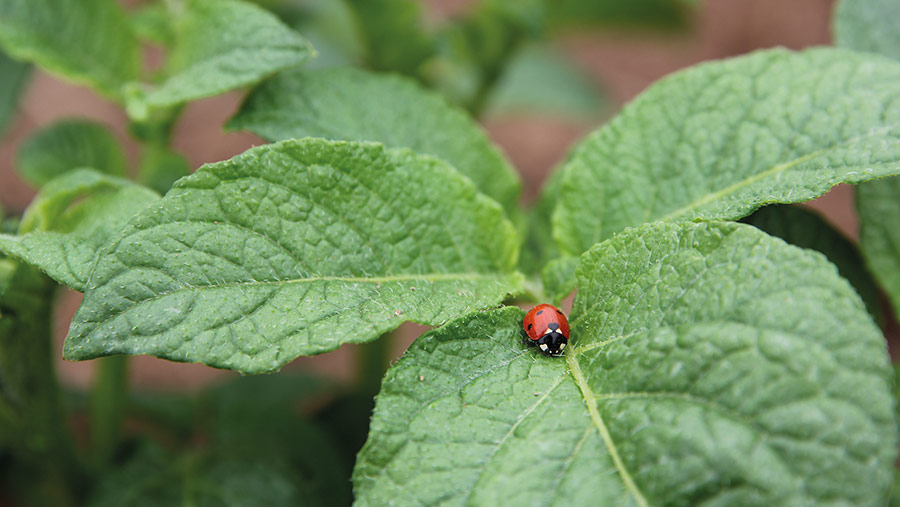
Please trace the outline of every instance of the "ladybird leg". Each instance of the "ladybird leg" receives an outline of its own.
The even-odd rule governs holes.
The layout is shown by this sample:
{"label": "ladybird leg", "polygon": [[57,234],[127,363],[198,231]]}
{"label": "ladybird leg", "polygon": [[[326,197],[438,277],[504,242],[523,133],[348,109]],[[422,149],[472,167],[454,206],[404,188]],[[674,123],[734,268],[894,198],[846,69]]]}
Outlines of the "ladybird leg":
{"label": "ladybird leg", "polygon": [[529,336],[524,331],[520,333],[521,338],[523,343],[527,345],[532,346],[535,344],[533,340],[531,340]]}

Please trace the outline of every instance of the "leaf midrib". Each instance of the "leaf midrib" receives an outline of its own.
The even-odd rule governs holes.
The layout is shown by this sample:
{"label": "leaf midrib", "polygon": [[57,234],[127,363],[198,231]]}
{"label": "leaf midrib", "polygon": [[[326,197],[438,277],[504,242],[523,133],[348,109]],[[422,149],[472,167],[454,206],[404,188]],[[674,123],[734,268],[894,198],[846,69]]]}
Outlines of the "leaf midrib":
{"label": "leaf midrib", "polygon": [[648,507],[648,502],[639,489],[628,471],[625,467],[614,442],[597,408],[596,396],[591,390],[574,354],[566,354],[566,363],[582,394],[583,399],[588,409],[592,422],[600,434],[617,470],[625,485],[632,495],[639,507]]}
{"label": "leaf midrib", "polygon": [[659,218],[658,221],[668,221],[697,209],[702,206],[722,198],[769,176],[787,171],[802,163],[825,154],[841,146],[851,144],[870,137],[883,135],[900,126],[896,124],[891,124],[851,138],[842,140],[827,147],[807,154],[780,164],[775,165],[764,171],[754,174],[718,191],[706,194],[692,202]]}
{"label": "leaf midrib", "polygon": [[[351,283],[386,283],[398,281],[419,281],[434,282],[450,280],[476,281],[483,280],[496,280],[515,275],[512,273],[498,273],[494,274],[472,273],[428,273],[417,275],[409,274],[372,277],[319,276],[279,280],[254,280],[242,282],[230,282],[212,285],[185,285],[172,290],[159,293],[153,297],[139,301],[138,303],[149,301],[171,294],[184,291],[238,287],[268,285],[278,286],[303,283],[311,283],[321,281],[337,281]],[[148,266],[139,266],[130,269],[151,269],[163,271],[159,268]],[[109,282],[96,287],[92,287],[92,290],[107,286],[118,274],[111,277]]]}
{"label": "leaf midrib", "polygon": [[[363,277],[346,277],[324,276],[282,280],[235,282],[224,283],[215,285],[188,285],[162,292],[153,296],[133,303],[134,304],[112,314],[100,321],[94,322],[92,327],[106,323],[141,305],[156,301],[164,297],[181,292],[212,289],[266,285],[282,287],[291,284],[312,283],[322,281],[335,281],[351,283],[386,283],[398,281],[418,281],[433,282],[457,280],[468,281],[499,281],[505,277],[515,276],[515,273],[490,274],[472,273],[432,273],[423,275],[391,275],[367,278]],[[90,288],[87,290],[95,290],[109,285],[118,274],[99,286]],[[142,267],[148,269],[163,270],[151,266]],[[93,334],[93,330],[85,335]],[[272,294],[266,297],[271,298]]]}

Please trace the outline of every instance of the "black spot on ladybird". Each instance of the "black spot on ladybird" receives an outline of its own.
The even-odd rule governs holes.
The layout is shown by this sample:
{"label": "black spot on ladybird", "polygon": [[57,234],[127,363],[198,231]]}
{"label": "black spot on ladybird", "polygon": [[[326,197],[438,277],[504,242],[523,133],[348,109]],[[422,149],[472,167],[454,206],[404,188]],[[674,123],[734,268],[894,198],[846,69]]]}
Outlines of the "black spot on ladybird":
{"label": "black spot on ladybird", "polygon": [[531,330],[533,326],[533,324],[529,324],[528,326],[528,330]]}
{"label": "black spot on ladybird", "polygon": [[541,310],[537,312],[536,315],[541,315],[543,312],[543,310]]}

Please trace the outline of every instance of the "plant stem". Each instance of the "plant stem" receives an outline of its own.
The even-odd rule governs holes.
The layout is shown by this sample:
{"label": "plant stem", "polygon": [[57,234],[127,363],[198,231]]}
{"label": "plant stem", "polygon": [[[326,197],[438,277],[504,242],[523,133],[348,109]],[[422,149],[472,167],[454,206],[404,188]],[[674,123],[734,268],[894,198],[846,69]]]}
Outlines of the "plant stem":
{"label": "plant stem", "polygon": [[128,357],[123,355],[100,358],[91,395],[90,407],[91,423],[91,439],[95,460],[95,464],[101,467],[105,466],[114,453],[117,446],[121,430],[121,425],[128,396]]}
{"label": "plant stem", "polygon": [[[12,451],[23,474],[17,485],[23,494],[32,497],[27,503],[69,506],[83,486],[83,470],[66,431],[66,422],[53,362],[52,322],[53,294],[57,284],[34,269],[19,264],[13,273],[5,290],[0,296],[0,313],[9,319],[0,334],[0,384],[12,426],[7,429]],[[32,493],[38,490],[42,493],[36,495]]]}

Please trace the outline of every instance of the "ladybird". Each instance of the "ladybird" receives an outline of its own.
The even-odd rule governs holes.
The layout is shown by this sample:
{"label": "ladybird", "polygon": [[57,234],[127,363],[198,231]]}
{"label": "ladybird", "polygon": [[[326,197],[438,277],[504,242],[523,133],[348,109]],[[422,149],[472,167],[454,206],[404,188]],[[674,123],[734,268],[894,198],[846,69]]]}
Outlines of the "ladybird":
{"label": "ladybird", "polygon": [[570,329],[566,316],[557,308],[549,304],[540,304],[530,310],[523,320],[523,328],[531,344],[538,346],[543,353],[549,356],[561,356],[569,340]]}

